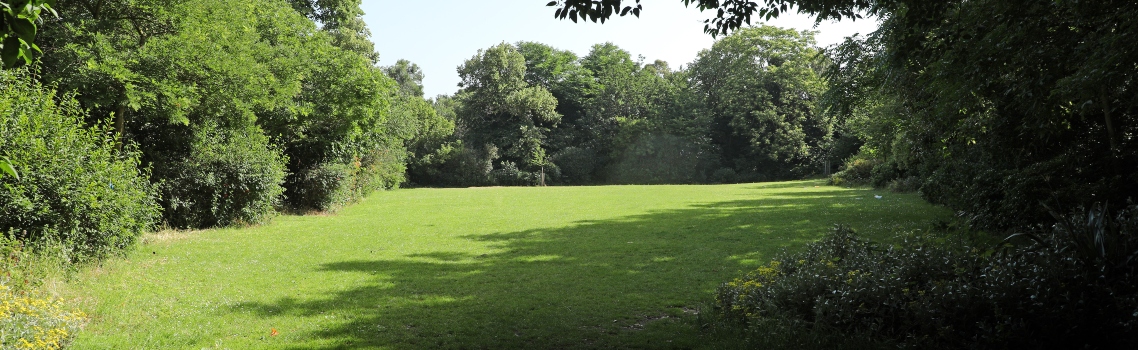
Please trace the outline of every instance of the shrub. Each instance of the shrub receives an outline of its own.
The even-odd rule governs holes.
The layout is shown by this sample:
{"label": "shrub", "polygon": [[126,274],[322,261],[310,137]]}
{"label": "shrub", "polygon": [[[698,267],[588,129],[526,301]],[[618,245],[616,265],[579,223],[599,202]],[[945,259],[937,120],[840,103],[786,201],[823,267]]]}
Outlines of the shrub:
{"label": "shrub", "polygon": [[568,184],[578,185],[594,183],[593,175],[597,167],[596,153],[592,149],[573,147],[567,147],[551,156],[552,162],[559,168],[560,178],[561,182]]}
{"label": "shrub", "polygon": [[56,299],[36,297],[14,291],[4,281],[0,279],[0,336],[0,348],[9,349],[61,349],[68,345],[82,325],[85,315],[79,311],[70,311],[65,309],[61,301]]}
{"label": "shrub", "polygon": [[700,144],[687,138],[671,135],[643,134],[619,153],[618,160],[612,167],[611,180],[617,183],[654,184],[671,183],[691,183],[703,180],[699,178],[701,168],[710,152],[704,152]]}
{"label": "shrub", "polygon": [[[1104,221],[1102,211],[1068,217],[1070,223],[1080,222],[1082,229],[1067,224],[1032,236],[1031,245],[1009,246],[995,251],[983,250],[967,240],[926,234],[903,234],[897,246],[883,246],[861,239],[848,228],[838,228],[802,253],[780,255],[776,260],[739,279],[723,284],[717,291],[717,301],[724,317],[754,326],[775,324],[808,335],[813,328],[834,331],[854,339],[867,339],[907,347],[930,348],[1133,348],[1138,342],[1138,302],[1134,255],[1138,250],[1138,208],[1132,208]],[[1083,246],[1096,248],[1080,251],[1072,236],[1082,236]],[[1090,242],[1112,242],[1110,249]],[[1114,258],[1094,258],[1108,255]]]}
{"label": "shrub", "polygon": [[484,149],[480,150],[465,146],[460,143],[456,147],[450,157],[442,164],[439,184],[446,186],[482,186],[492,184],[493,160],[497,158],[497,148],[488,144]]}
{"label": "shrub", "polygon": [[718,183],[725,184],[738,182],[739,177],[734,169],[728,168],[721,168],[712,173],[711,179],[713,183]]}
{"label": "shrub", "polygon": [[866,186],[872,183],[874,169],[883,162],[859,156],[855,156],[846,162],[844,169],[832,175],[828,184],[839,186]]}
{"label": "shrub", "polygon": [[490,174],[494,184],[509,186],[529,186],[538,184],[540,180],[540,174],[524,171],[519,169],[516,164],[510,161],[502,161],[500,168],[492,170]]}
{"label": "shrub", "polygon": [[355,174],[352,186],[353,199],[359,199],[377,190],[388,190],[398,188],[406,179],[406,166],[407,152],[401,148],[393,147],[380,147],[366,152],[354,162],[355,168]]}
{"label": "shrub", "polygon": [[377,190],[397,188],[405,179],[404,175],[406,170],[403,153],[398,150],[384,148],[371,151],[361,157],[354,159],[347,164],[336,162],[326,162],[309,169],[302,170],[289,176],[286,185],[286,194],[288,203],[291,208],[298,210],[334,211]]}
{"label": "shrub", "polygon": [[258,129],[227,130],[208,125],[195,129],[190,153],[186,158],[165,164],[155,164],[160,167],[154,171],[163,193],[161,203],[165,209],[164,216],[169,225],[180,228],[200,228],[261,223],[273,214],[284,190],[281,185],[285,175],[285,157],[269,145],[267,137]]}
{"label": "shrub", "polygon": [[65,243],[76,250],[74,257],[100,257],[121,251],[132,244],[141,233],[152,228],[159,214],[154,189],[139,168],[139,155],[127,144],[119,150],[112,131],[105,123],[89,127],[84,125],[82,112],[72,98],[63,97],[57,104],[55,92],[33,82],[26,72],[0,72],[0,155],[9,159],[20,170],[20,180],[10,176],[0,177],[0,233],[14,233],[15,239],[29,243],[51,240]]}
{"label": "shrub", "polygon": [[290,176],[286,185],[288,189],[286,193],[290,207],[300,210],[313,210],[326,211],[335,209],[350,202],[352,197],[352,166],[338,163],[327,162],[310,169],[304,170]]}
{"label": "shrub", "polygon": [[914,192],[918,190],[921,185],[921,181],[919,177],[914,176],[906,177],[890,181],[886,187],[891,191],[901,193]]}

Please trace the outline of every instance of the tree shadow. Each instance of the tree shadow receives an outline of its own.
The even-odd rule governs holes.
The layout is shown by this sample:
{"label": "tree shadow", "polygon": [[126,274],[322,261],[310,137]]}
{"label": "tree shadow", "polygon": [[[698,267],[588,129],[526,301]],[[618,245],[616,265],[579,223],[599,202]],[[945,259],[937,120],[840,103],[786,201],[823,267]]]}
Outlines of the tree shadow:
{"label": "tree shadow", "polygon": [[321,265],[317,271],[370,274],[369,282],[313,300],[280,299],[271,303],[243,302],[223,312],[252,313],[264,318],[285,315],[312,317],[328,314],[355,316],[329,328],[301,336],[336,343],[328,348],[386,347],[419,349],[438,348],[693,348],[728,344],[731,340],[718,339],[699,327],[710,311],[716,286],[770,260],[781,248],[796,248],[823,235],[832,224],[845,223],[862,230],[887,230],[902,221],[901,225],[918,225],[932,218],[931,214],[911,214],[911,219],[873,205],[863,205],[855,199],[866,194],[858,191],[797,191],[780,193],[766,198],[718,202],[606,220],[580,221],[566,227],[463,236],[469,240],[491,244],[498,253],[477,255],[442,250],[390,259],[340,261]]}

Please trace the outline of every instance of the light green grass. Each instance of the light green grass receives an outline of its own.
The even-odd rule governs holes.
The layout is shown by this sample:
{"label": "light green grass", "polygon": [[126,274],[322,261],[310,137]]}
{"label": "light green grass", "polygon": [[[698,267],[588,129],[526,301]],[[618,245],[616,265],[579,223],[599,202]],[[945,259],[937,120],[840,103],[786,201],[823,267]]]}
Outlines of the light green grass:
{"label": "light green grass", "polygon": [[382,348],[405,349],[462,348],[693,348],[720,344],[699,325],[698,309],[707,312],[716,286],[770,260],[783,246],[793,249],[819,237],[835,223],[847,224],[873,238],[888,238],[896,230],[925,228],[931,220],[950,216],[946,211],[907,195],[823,186],[820,181],[704,186],[623,186],[519,188],[411,189],[378,193],[331,216],[284,216],[262,227],[153,235],[132,254],[81,274],[64,291],[92,318],[74,348],[297,348]]}

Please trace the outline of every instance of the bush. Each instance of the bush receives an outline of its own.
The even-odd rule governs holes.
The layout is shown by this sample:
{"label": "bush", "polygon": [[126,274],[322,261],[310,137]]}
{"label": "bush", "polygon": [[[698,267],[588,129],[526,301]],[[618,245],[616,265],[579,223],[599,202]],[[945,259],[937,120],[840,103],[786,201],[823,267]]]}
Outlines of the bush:
{"label": "bush", "polygon": [[510,161],[502,161],[500,168],[492,170],[490,174],[494,184],[508,186],[527,186],[538,185],[540,174],[524,171],[519,169],[516,164]]}
{"label": "bush", "polygon": [[140,171],[138,154],[128,145],[119,150],[112,131],[104,123],[88,128],[83,121],[83,113],[72,99],[65,97],[57,104],[55,92],[33,82],[27,73],[0,72],[0,156],[7,157],[19,170],[21,179],[8,176],[0,177],[0,234],[14,233],[15,239],[28,243],[51,241],[63,242],[75,250],[75,257],[100,257],[119,252],[132,244],[141,233],[152,228],[159,214],[154,188]]}
{"label": "bush", "polygon": [[855,156],[846,162],[844,169],[832,175],[829,181],[829,185],[842,186],[864,186],[872,184],[874,169],[883,162],[859,156]]}
{"label": "bush", "polygon": [[735,170],[730,168],[721,168],[713,172],[710,180],[714,183],[726,184],[739,182],[739,177]]}
{"label": "bush", "polygon": [[358,199],[378,190],[388,190],[397,188],[406,181],[406,166],[407,152],[400,148],[394,147],[381,147],[369,151],[354,161],[355,169],[354,182],[352,186],[353,199]]}
{"label": "bush", "polygon": [[[851,339],[867,339],[911,348],[1132,348],[1138,345],[1138,286],[1135,273],[1138,262],[1128,258],[1138,252],[1138,208],[1132,208],[1108,220],[1085,220],[1104,217],[1101,211],[1069,217],[1068,222],[1081,224],[1056,227],[1032,236],[1032,244],[1017,246],[1003,245],[1001,250],[985,251],[966,240],[918,234],[903,234],[897,246],[882,246],[863,240],[848,228],[839,228],[801,253],[780,255],[777,259],[742,278],[723,284],[717,291],[717,301],[724,317],[754,326],[774,324],[795,329],[801,334],[811,334],[811,329],[831,330]],[[1110,247],[1082,244],[1093,248],[1080,252],[1077,236],[1084,242],[1109,242]],[[1100,222],[1099,230],[1086,222]],[[1109,255],[1113,258],[1094,258]]]}
{"label": "bush", "polygon": [[920,178],[915,176],[906,177],[890,181],[886,187],[893,192],[902,193],[915,192],[920,188],[921,184]]}
{"label": "bush", "polygon": [[578,185],[589,184],[594,182],[594,173],[597,167],[596,152],[587,148],[567,147],[551,156],[552,162],[558,167],[560,175],[560,181],[567,184]]}
{"label": "bush", "polygon": [[186,158],[165,164],[156,164],[159,168],[154,171],[163,193],[161,203],[165,209],[164,217],[169,225],[179,228],[200,228],[261,223],[275,213],[275,208],[284,190],[281,185],[285,175],[285,157],[269,145],[268,139],[259,129],[249,128],[242,131],[226,130],[207,125],[195,130],[191,150]]}
{"label": "bush", "polygon": [[617,162],[612,166],[610,179],[614,182],[619,183],[652,184],[664,184],[691,183],[703,181],[700,177],[701,166],[705,163],[709,152],[705,152],[699,143],[682,137],[664,134],[643,134],[619,153]]}
{"label": "bush", "polygon": [[401,152],[388,149],[380,149],[369,152],[363,157],[354,159],[348,164],[336,162],[326,162],[309,169],[303,170],[289,176],[286,185],[286,195],[289,206],[296,210],[336,211],[343,206],[362,198],[376,190],[397,188],[405,179],[404,174],[406,170]]}
{"label": "bush", "polygon": [[456,147],[450,158],[443,163],[439,184],[446,186],[482,186],[492,184],[493,160],[497,158],[497,148],[489,145],[481,151],[473,148],[464,146],[460,143]]}
{"label": "bush", "polygon": [[332,162],[318,165],[314,168],[304,170],[290,176],[286,185],[288,189],[286,193],[290,207],[299,210],[308,210],[329,211],[344,205],[351,201],[352,195],[352,183],[353,171],[352,166]]}

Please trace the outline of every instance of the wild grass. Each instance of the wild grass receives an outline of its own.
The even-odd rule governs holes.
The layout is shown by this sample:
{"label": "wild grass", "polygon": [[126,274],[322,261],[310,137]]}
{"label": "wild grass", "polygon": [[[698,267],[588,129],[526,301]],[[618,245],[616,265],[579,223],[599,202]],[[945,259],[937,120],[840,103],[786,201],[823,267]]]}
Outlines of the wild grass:
{"label": "wild grass", "polygon": [[410,349],[463,348],[710,348],[738,345],[707,326],[716,286],[768,263],[781,248],[796,249],[822,236],[836,223],[846,224],[873,239],[886,239],[898,230],[925,228],[930,221],[950,217],[946,210],[931,206],[913,195],[824,186],[822,181],[703,186],[631,186],[438,189],[408,189],[378,193],[331,216],[283,216],[266,225],[242,229],[227,229],[155,235],[127,256],[81,272],[65,287],[64,295],[91,317],[75,343],[74,348],[296,348],[377,348]]}

